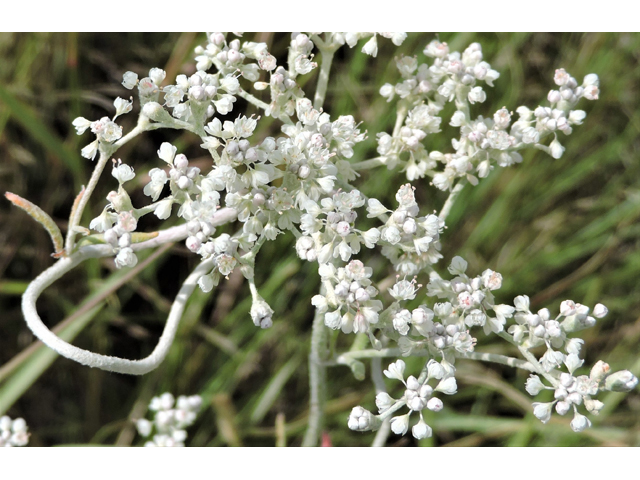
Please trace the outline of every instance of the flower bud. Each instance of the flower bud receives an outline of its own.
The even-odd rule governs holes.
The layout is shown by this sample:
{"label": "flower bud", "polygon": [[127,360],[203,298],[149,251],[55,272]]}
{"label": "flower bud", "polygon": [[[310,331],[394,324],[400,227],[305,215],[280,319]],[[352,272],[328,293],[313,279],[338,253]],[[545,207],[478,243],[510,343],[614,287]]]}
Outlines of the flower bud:
{"label": "flower bud", "polygon": [[534,411],[533,409],[534,416],[539,419],[542,423],[546,424],[550,420],[553,403],[545,403],[533,402]]}
{"label": "flower bud", "polygon": [[209,275],[205,275],[201,276],[198,280],[198,285],[204,293],[207,293],[211,291],[214,285],[214,282],[213,277],[210,273]]}
{"label": "flower bud", "polygon": [[604,389],[619,392],[628,392],[632,390],[637,386],[638,382],[638,378],[629,371],[627,370],[622,370],[614,373],[610,375],[605,379]]}
{"label": "flower bud", "polygon": [[532,396],[535,396],[543,390],[545,389],[545,386],[537,375],[530,375],[526,383],[525,388],[528,393]]}
{"label": "flower bud", "polygon": [[349,415],[348,424],[349,429],[356,431],[367,431],[378,428],[380,421],[369,411],[360,406],[355,406]]}
{"label": "flower bud", "polygon": [[410,413],[402,416],[395,417],[391,419],[391,430],[396,434],[400,435],[404,435],[408,430]]}
{"label": "flower bud", "polygon": [[146,102],[142,108],[142,114],[150,119],[154,121],[159,122],[173,123],[174,120],[171,116],[159,103],[155,102]]}
{"label": "flower bud", "polygon": [[580,432],[587,428],[591,427],[591,421],[587,417],[576,412],[573,419],[570,424],[571,427],[574,432]]}
{"label": "flower bud", "polygon": [[430,426],[426,424],[422,418],[421,418],[419,422],[412,428],[412,434],[415,438],[419,440],[432,437],[432,430]]}
{"label": "flower bud", "polygon": [[600,382],[609,374],[610,370],[610,366],[600,359],[592,368],[590,374],[590,378],[596,382]]}
{"label": "flower bud", "polygon": [[599,303],[595,305],[595,306],[592,313],[597,318],[601,318],[605,317],[608,313],[608,311],[607,307],[602,304]]}

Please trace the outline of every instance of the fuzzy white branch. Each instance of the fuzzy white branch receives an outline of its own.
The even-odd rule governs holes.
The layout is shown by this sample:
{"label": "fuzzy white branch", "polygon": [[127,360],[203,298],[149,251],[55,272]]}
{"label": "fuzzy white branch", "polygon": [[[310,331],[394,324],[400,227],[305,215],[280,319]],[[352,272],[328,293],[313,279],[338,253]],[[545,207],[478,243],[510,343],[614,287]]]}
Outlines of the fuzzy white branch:
{"label": "fuzzy white branch", "polygon": [[[131,360],[94,353],[74,346],[64,341],[47,328],[37,313],[36,302],[42,292],[54,282],[86,259],[103,257],[113,255],[113,248],[108,245],[90,245],[79,249],[73,255],[63,258],[46,270],[30,283],[22,298],[22,311],[28,326],[40,340],[61,355],[85,365],[119,373],[139,375],[147,373],[157,367],[164,359],[173,341],[176,331],[187,301],[197,285],[198,279],[213,268],[213,259],[203,260],[185,280],[172,306],[163,332],[157,345],[149,356],[141,360]],[[150,240],[132,245],[133,251],[156,247],[164,244],[181,240],[189,236],[185,224],[159,232],[158,236]],[[234,209],[224,208],[216,212],[211,222],[214,226],[223,224],[235,219],[237,213]]]}

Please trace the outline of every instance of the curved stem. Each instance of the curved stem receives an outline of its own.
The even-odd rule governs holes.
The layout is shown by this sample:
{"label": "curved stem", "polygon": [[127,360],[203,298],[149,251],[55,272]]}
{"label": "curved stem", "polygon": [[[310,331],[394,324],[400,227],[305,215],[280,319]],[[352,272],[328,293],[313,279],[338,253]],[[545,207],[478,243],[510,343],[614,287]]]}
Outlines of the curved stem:
{"label": "curved stem", "polygon": [[[165,357],[172,343],[187,300],[193,291],[199,278],[213,269],[213,260],[209,259],[202,262],[185,280],[172,306],[162,335],[153,352],[144,359],[135,361],[97,354],[74,346],[61,339],[45,326],[37,312],[36,303],[42,292],[54,282],[85,260],[113,255],[113,249],[109,244],[83,246],[70,256],[61,259],[42,273],[29,284],[22,298],[22,309],[27,325],[40,340],[61,355],[85,365],[115,372],[140,375],[149,372],[158,366]],[[189,235],[185,224],[159,232],[158,237],[130,246],[134,251],[155,247],[183,239]],[[211,223],[217,226],[235,219],[237,212],[233,209],[225,208],[217,211]]]}
{"label": "curved stem", "polygon": [[174,338],[187,301],[195,288],[198,279],[213,268],[213,259],[205,260],[187,277],[173,303],[165,327],[157,345],[149,356],[141,360],[131,360],[97,354],[74,346],[61,339],[46,327],[37,313],[36,302],[42,291],[62,276],[87,258],[84,254],[76,254],[72,257],[63,258],[35,279],[29,286],[23,295],[22,308],[28,326],[40,340],[61,355],[85,365],[119,373],[139,375],[147,373],[157,367],[165,358]]}

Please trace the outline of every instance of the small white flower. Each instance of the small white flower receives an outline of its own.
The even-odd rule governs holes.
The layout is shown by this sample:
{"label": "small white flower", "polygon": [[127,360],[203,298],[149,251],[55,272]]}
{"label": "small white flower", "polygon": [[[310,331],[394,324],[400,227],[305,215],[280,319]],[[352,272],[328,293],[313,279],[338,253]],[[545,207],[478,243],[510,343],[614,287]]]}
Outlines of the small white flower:
{"label": "small white flower", "polygon": [[457,256],[452,259],[451,265],[448,267],[448,271],[453,275],[463,275],[466,271],[468,264],[461,256]]}
{"label": "small white flower", "polygon": [[539,419],[542,423],[546,424],[550,420],[553,404],[554,403],[543,403],[535,402],[532,404],[534,409],[533,411],[535,417]]}
{"label": "small white flower", "polygon": [[405,362],[401,360],[397,360],[396,362],[390,364],[387,370],[384,370],[384,375],[391,379],[396,379],[404,382],[404,376],[403,376],[405,368]]}
{"label": "small white flower", "polygon": [[608,310],[607,307],[602,304],[598,303],[593,309],[593,313],[594,317],[598,318],[602,318],[606,316],[608,314]]}
{"label": "small white flower", "polygon": [[112,176],[121,184],[122,184],[135,178],[135,174],[133,168],[121,162],[117,167],[115,165],[112,171]]}
{"label": "small white flower", "polygon": [[167,199],[159,202],[156,207],[154,211],[154,215],[159,219],[164,220],[170,217],[173,203],[172,197]]}
{"label": "small white flower", "polygon": [[486,94],[482,88],[482,87],[478,86],[473,88],[472,88],[468,95],[469,103],[473,104],[477,102],[482,103],[486,100]]}
{"label": "small white flower", "polygon": [[152,68],[149,72],[149,78],[151,78],[156,85],[160,85],[165,78],[167,73],[163,70],[159,68]]}
{"label": "small white flower", "polygon": [[85,158],[92,160],[94,160],[95,157],[98,151],[99,142],[96,138],[96,140],[84,147],[81,151],[81,155]]}
{"label": "small white flower", "polygon": [[210,292],[213,288],[214,284],[214,281],[212,275],[208,274],[210,275],[205,275],[201,276],[198,280],[198,285],[203,292],[206,293]]}
{"label": "small white flower", "polygon": [[530,303],[529,301],[529,297],[525,295],[520,295],[522,296],[517,296],[514,300],[514,305],[516,310],[522,312],[529,312],[529,307]]}
{"label": "small white flower", "polygon": [[433,432],[430,426],[425,423],[422,417],[421,417],[418,423],[412,427],[412,433],[413,437],[419,440],[431,437]]}
{"label": "small white flower", "polygon": [[76,129],[78,135],[82,134],[90,127],[92,122],[82,117],[77,117],[72,123],[72,124]]}
{"label": "small white flower", "polygon": [[364,53],[371,56],[376,57],[378,52],[377,40],[375,35],[363,46],[362,51]]}
{"label": "small white flower", "polygon": [[370,198],[368,201],[367,211],[368,213],[367,218],[372,218],[377,217],[386,213],[390,211],[385,207],[384,207],[380,201],[374,198]]}
{"label": "small white flower", "polygon": [[119,97],[117,97],[114,102],[114,105],[116,109],[116,114],[113,119],[123,114],[129,113],[132,109],[132,102]]}
{"label": "small white flower", "polygon": [[543,384],[538,376],[532,374],[528,379],[525,386],[526,391],[532,396],[535,396],[547,387]]}
{"label": "small white flower", "polygon": [[482,274],[482,279],[485,287],[491,290],[495,290],[500,288],[502,284],[502,277],[500,273],[487,269]]}
{"label": "small white flower", "polygon": [[381,414],[394,404],[396,401],[385,392],[379,392],[376,396],[375,402],[380,414]]}
{"label": "small white flower", "polygon": [[557,159],[561,158],[565,150],[565,149],[557,139],[558,138],[554,138],[554,140],[550,143],[549,147],[551,156],[555,159]]}
{"label": "small white flower", "polygon": [[396,434],[400,435],[404,435],[408,431],[410,414],[406,414],[404,415],[392,418],[390,425],[392,431]]}
{"label": "small white flower", "polygon": [[146,437],[150,435],[153,427],[153,423],[146,419],[140,419],[136,421],[136,427],[138,432],[141,436]]}
{"label": "small white flower", "polygon": [[167,142],[163,142],[157,152],[159,158],[163,160],[169,164],[169,165],[173,165],[174,158],[178,148],[174,146]]}
{"label": "small white flower", "polygon": [[448,378],[441,380],[435,389],[435,390],[443,393],[447,395],[454,395],[457,391],[457,385],[455,377],[448,377]]}
{"label": "small white flower", "polygon": [[591,427],[591,421],[587,417],[576,412],[573,419],[570,424],[571,427],[574,432],[580,432],[587,428]]}
{"label": "small white flower", "polygon": [[138,81],[138,76],[135,72],[128,71],[123,74],[123,80],[122,85],[126,88],[130,90],[134,88],[136,85]]}
{"label": "small white flower", "polygon": [[121,248],[115,258],[115,264],[117,268],[121,268],[125,266],[130,267],[134,267],[138,261],[137,257],[133,251],[130,247],[124,247],[126,248]]}

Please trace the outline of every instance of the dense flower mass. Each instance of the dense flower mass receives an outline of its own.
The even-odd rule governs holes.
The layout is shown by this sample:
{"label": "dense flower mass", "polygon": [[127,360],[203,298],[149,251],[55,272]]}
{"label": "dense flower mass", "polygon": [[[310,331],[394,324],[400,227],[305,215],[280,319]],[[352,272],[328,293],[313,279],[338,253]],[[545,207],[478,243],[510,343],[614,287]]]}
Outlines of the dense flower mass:
{"label": "dense flower mass", "polygon": [[153,421],[142,418],[136,421],[137,432],[143,437],[150,439],[145,442],[145,447],[183,447],[187,436],[186,428],[192,425],[195,421],[203,401],[200,396],[179,396],[176,400],[172,394],[168,392],[152,399],[149,405],[149,410],[155,413]]}
{"label": "dense flower mass", "polygon": [[[130,246],[139,216],[152,212],[161,220],[170,217],[174,203],[186,224],[186,247],[210,262],[211,270],[200,277],[197,284],[206,293],[239,266],[249,281],[253,298],[251,318],[258,327],[270,328],[274,312],[252,283],[255,258],[262,244],[289,230],[297,236],[295,247],[299,259],[317,263],[323,290],[310,301],[328,328],[348,333],[366,334],[374,348],[380,348],[381,341],[396,341],[402,356],[429,355],[428,376],[403,378],[404,364],[400,359],[384,373],[403,382],[408,389],[399,401],[382,392],[377,395],[378,416],[361,407],[353,408],[348,427],[361,431],[379,428],[381,421],[404,404],[411,410],[407,415],[391,418],[391,430],[401,435],[408,431],[410,412],[420,412],[420,418],[411,431],[418,440],[432,434],[421,413],[424,408],[438,411],[443,402],[432,396],[433,391],[455,394],[454,359],[472,355],[478,342],[473,331],[505,336],[525,350],[546,345],[546,352],[533,364],[542,376],[566,365],[570,373],[546,377],[553,386],[544,386],[536,374],[526,383],[529,393],[554,388],[556,400],[550,404],[534,403],[534,414],[546,423],[552,404],[562,416],[573,408],[575,415],[571,427],[578,432],[591,424],[576,408],[583,403],[591,414],[603,407],[591,397],[604,387],[604,376],[597,381],[585,376],[573,377],[573,371],[584,362],[577,358],[583,341],[568,334],[593,325],[608,312],[601,303],[591,310],[570,300],[563,302],[555,319],[547,308],[531,313],[527,295],[516,296],[513,305],[495,303],[495,292],[502,286],[502,276],[489,268],[471,278],[464,259],[455,256],[447,270],[454,277],[445,281],[432,267],[442,258],[440,243],[447,213],[421,215],[412,184],[401,185],[396,195],[397,206],[394,211],[350,185],[358,176],[351,163],[355,147],[366,138],[353,116],[332,117],[308,99],[296,80],[317,68],[312,55],[319,38],[301,33],[291,37],[289,70],[279,65],[265,44],[232,40],[219,33],[210,34],[206,47],[197,47],[197,72],[189,77],[179,74],[174,84],[160,87],[166,73],[153,68],[143,80],[127,71],[122,84],[132,90],[137,84],[141,103],[157,122],[179,119],[185,128],[199,134],[213,161],[210,172],[202,172],[172,145],[164,142],[157,151],[166,168],[152,167],[144,192],[155,203],[141,209],[134,209],[122,185],[135,176],[132,168],[118,161],[112,173],[121,186],[108,197],[109,205],[91,224],[114,249],[117,267],[136,265],[137,259]],[[586,112],[574,108],[581,98],[598,99],[598,76],[589,74],[581,85],[563,69],[556,70],[553,80],[557,87],[547,95],[548,106],[517,107],[518,120],[506,106],[487,117],[470,115],[488,97],[485,89],[501,76],[484,59],[480,44],[474,42],[462,52],[451,52],[447,44],[434,40],[423,49],[430,62],[420,64],[415,57],[400,56],[395,60],[401,81],[382,85],[379,93],[390,102],[396,102],[401,121],[391,133],[377,132],[379,164],[402,169],[411,182],[428,176],[435,188],[452,191],[466,182],[475,185],[496,167],[507,167],[522,162],[521,150],[531,146],[560,159],[564,151],[557,134],[569,135],[585,119]],[[241,90],[239,79],[252,82],[256,90],[270,89],[271,99],[264,114],[283,119],[282,137],[251,140],[259,118],[241,116],[223,122],[215,116],[230,113]],[[379,248],[398,274],[395,284],[384,293],[374,286],[373,270],[357,258],[363,248]],[[80,118],[73,122],[80,134],[89,127],[99,137],[85,156],[94,158],[99,142],[113,142],[122,136],[118,126],[106,117],[94,123]],[[460,130],[459,137],[452,140],[453,152],[428,151],[429,136],[440,132],[446,103],[456,105],[448,124]],[[355,46],[360,38],[369,38],[361,50],[372,57],[377,55],[377,35],[336,33],[319,42],[325,47]],[[221,205],[234,210],[243,227],[235,234],[217,233],[213,220]],[[427,272],[426,297],[417,308],[406,305],[420,294],[419,276]],[[380,223],[366,229],[360,227],[364,207],[368,218]],[[117,99],[117,115],[130,111],[130,103]],[[406,34],[379,34],[400,45]],[[261,70],[270,74],[270,82],[259,82]],[[435,389],[426,383],[432,378],[441,380]],[[634,376],[622,383],[634,386]],[[170,195],[162,197],[168,183]],[[164,93],[164,107],[157,104]]]}
{"label": "dense flower mass", "polygon": [[[394,131],[369,133],[353,115],[335,116],[323,108],[332,55],[345,44],[375,58],[382,38],[400,46],[406,37],[403,32],[291,34],[287,64],[281,65],[266,43],[244,41],[231,34],[208,33],[206,44],[196,48],[195,69],[170,79],[161,68],[151,68],[143,79],[135,72],[124,72],[122,86],[136,94],[140,114],[137,126],[125,135],[116,118],[133,111],[135,99],[115,98],[115,115],[92,121],[79,117],[72,122],[79,136],[90,130],[94,140],[82,149],[82,156],[97,161],[93,179],[74,206],[64,254],[80,261],[93,256],[113,256],[116,268],[136,267],[138,250],[178,241],[201,262],[181,287],[157,350],[149,358],[135,362],[86,352],[55,341],[35,313],[36,295],[26,295],[28,322],[36,334],[66,356],[80,355],[82,363],[124,373],[146,373],[166,356],[188,297],[197,286],[206,294],[235,271],[247,280],[253,301],[248,313],[255,327],[266,329],[278,321],[278,314],[260,294],[255,278],[256,260],[264,243],[289,234],[298,257],[318,271],[322,290],[309,301],[315,310],[310,368],[313,382],[322,376],[317,371],[329,364],[349,366],[357,378],[365,377],[362,359],[422,357],[422,369],[410,375],[402,358],[374,371],[376,413],[356,405],[346,423],[354,431],[387,430],[421,440],[434,435],[424,415],[445,408],[440,396],[457,394],[456,359],[484,360],[519,367],[532,372],[524,387],[531,395],[553,390],[553,401],[532,403],[533,414],[546,424],[554,408],[560,416],[573,412],[572,429],[578,433],[592,424],[578,409],[595,416],[605,405],[594,397],[602,391],[631,391],[639,381],[628,369],[611,373],[609,365],[600,360],[587,374],[577,374],[585,361],[579,357],[583,341],[573,334],[592,326],[609,311],[602,303],[590,308],[570,300],[563,301],[556,316],[547,308],[531,311],[529,297],[524,294],[505,304],[499,296],[504,277],[491,268],[473,270],[465,259],[455,255],[446,268],[440,265],[448,213],[466,184],[476,185],[496,167],[508,167],[523,162],[522,150],[532,147],[560,160],[566,150],[560,140],[585,121],[586,113],[575,108],[581,99],[598,100],[600,83],[596,74],[586,75],[581,84],[561,67],[553,76],[554,87],[539,106],[503,107],[494,112],[482,108],[489,90],[501,75],[486,61],[478,42],[457,53],[436,39],[422,50],[428,60],[422,64],[413,56],[396,57],[397,82],[383,84],[378,93],[397,111]],[[182,446],[202,404],[200,396],[175,398],[167,392],[151,401],[154,420],[138,419],[135,425],[148,446]],[[135,169],[112,154],[138,134],[163,128],[183,130],[196,139],[207,161],[197,158],[179,142],[158,142],[156,156]],[[372,198],[354,185],[362,170],[382,166],[402,172],[411,183],[394,184],[395,203]],[[79,225],[84,206],[109,159],[113,186],[101,214],[90,222],[88,230]],[[1,417],[0,445],[24,445],[29,440],[25,421]],[[490,335],[506,339],[525,359],[476,351],[480,339]],[[156,232],[138,232],[141,218],[149,213],[163,221],[174,218],[178,225]],[[438,213],[419,193],[429,185],[450,194]],[[352,335],[353,347],[340,355],[334,335],[329,349],[326,328]],[[434,138],[447,125],[455,129],[450,151],[433,150]],[[377,158],[360,159],[367,134],[377,141]],[[127,190],[140,183],[148,204],[137,208]],[[315,96],[305,91],[307,80],[319,67]],[[259,109],[260,115],[247,116],[236,110],[246,102]],[[401,382],[401,390],[387,394],[384,377]],[[266,116],[278,126],[266,135],[260,127]],[[369,252],[381,253],[373,261]]]}

